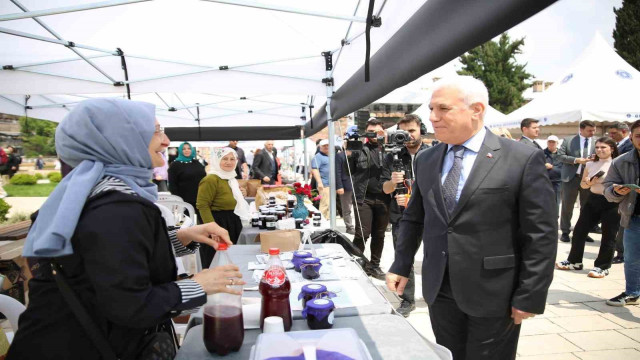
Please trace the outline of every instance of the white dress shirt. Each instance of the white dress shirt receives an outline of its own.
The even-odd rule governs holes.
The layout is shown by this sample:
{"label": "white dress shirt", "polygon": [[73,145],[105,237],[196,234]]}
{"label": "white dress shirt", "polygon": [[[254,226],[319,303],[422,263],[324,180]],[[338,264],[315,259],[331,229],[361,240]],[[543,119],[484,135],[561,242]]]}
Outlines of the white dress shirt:
{"label": "white dress shirt", "polygon": [[[462,190],[469,176],[478,153],[484,141],[487,130],[484,126],[479,132],[462,144],[465,148],[462,161],[461,176],[458,185],[456,196],[456,201],[459,201]],[[443,164],[441,178],[441,184],[444,184],[446,177],[453,166],[454,156],[453,151],[450,149],[454,146],[449,143],[447,152]]]}

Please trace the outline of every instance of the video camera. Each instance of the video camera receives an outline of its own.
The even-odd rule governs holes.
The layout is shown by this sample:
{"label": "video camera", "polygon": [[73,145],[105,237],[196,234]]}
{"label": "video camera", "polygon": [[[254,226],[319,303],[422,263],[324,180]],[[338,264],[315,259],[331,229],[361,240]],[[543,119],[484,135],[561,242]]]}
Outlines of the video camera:
{"label": "video camera", "polygon": [[[384,150],[385,152],[393,154],[393,160],[392,167],[394,172],[404,172],[406,170],[402,161],[398,156],[404,146],[404,144],[411,141],[412,139],[410,135],[407,131],[401,130],[394,131],[390,131],[387,133],[388,141],[384,146]],[[407,194],[407,189],[403,186],[401,186],[396,189],[396,194]]]}
{"label": "video camera", "polygon": [[364,135],[360,135],[356,130],[352,132],[348,132],[345,139],[346,141],[346,150],[355,151],[362,150],[363,146],[363,142],[362,139],[377,139],[379,144],[384,144],[385,138],[384,136],[378,136],[376,132],[365,132]]}

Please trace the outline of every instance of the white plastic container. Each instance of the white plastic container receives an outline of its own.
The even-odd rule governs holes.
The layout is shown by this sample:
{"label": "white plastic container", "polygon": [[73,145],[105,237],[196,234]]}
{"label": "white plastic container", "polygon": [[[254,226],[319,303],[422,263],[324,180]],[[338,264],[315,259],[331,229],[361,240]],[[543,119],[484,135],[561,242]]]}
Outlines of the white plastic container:
{"label": "white plastic container", "polygon": [[328,351],[337,352],[356,360],[370,360],[371,357],[366,347],[354,330],[350,328],[343,328],[339,329],[318,330],[310,331],[297,331],[285,333],[264,333],[258,336],[250,357],[251,360],[262,360],[274,357],[297,356],[303,353],[303,347],[315,347],[316,349]]}

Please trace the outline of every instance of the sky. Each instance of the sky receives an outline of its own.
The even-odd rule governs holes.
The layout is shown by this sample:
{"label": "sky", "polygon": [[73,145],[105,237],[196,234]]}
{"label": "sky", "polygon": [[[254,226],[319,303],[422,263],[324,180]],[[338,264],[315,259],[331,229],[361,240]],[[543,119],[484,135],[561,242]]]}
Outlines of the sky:
{"label": "sky", "polygon": [[[524,37],[525,41],[522,54],[516,58],[521,63],[527,63],[526,70],[537,79],[548,81],[556,81],[588,45],[596,32],[600,33],[613,48],[613,40],[612,33],[615,26],[615,15],[612,8],[619,8],[622,4],[622,0],[560,0],[534,16],[507,31],[512,39]],[[429,74],[429,76],[449,74],[455,70],[459,63],[455,60]]]}

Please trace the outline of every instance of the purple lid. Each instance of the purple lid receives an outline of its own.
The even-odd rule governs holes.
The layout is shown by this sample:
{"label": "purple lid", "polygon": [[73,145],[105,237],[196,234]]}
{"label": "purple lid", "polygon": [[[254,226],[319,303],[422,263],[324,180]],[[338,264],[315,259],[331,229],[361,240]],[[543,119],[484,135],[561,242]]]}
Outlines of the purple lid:
{"label": "purple lid", "polygon": [[293,257],[304,258],[308,258],[312,256],[312,255],[310,252],[306,251],[294,251],[293,253]]}
{"label": "purple lid", "polygon": [[303,317],[306,318],[309,313],[318,319],[318,320],[322,320],[332,312],[335,308],[333,301],[328,299],[314,299],[307,302],[305,308],[302,312]]}
{"label": "purple lid", "polygon": [[320,293],[327,292],[327,287],[321,284],[307,284],[302,287],[300,294],[299,293],[298,300],[299,300],[303,298],[305,294],[309,294],[310,295],[315,296]]}
{"label": "purple lid", "polygon": [[316,257],[307,257],[302,260],[302,264],[311,265],[316,264],[320,264],[320,259]]}

